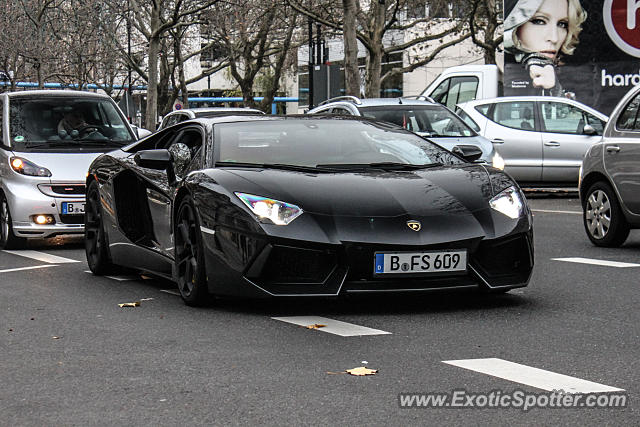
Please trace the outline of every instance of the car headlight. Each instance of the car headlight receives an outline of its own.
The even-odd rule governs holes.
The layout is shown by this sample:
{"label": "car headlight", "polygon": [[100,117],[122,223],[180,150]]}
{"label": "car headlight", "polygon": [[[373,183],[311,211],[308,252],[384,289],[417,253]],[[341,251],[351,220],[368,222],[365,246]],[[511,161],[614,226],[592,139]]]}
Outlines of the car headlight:
{"label": "car headlight", "polygon": [[298,206],[288,203],[260,196],[237,192],[236,196],[258,217],[261,222],[270,222],[276,225],[287,225],[303,213],[303,210]]}
{"label": "car headlight", "polygon": [[491,208],[513,219],[519,218],[522,214],[524,210],[524,203],[519,192],[516,187],[509,187],[492,198],[489,203]]}
{"label": "car headlight", "polygon": [[18,173],[29,176],[44,177],[49,177],[53,174],[46,168],[37,165],[23,158],[19,157],[10,157],[10,164],[13,170]]}
{"label": "car headlight", "polygon": [[500,153],[496,152],[495,153],[492,159],[492,166],[497,169],[504,170],[505,166],[505,162],[503,158],[498,154]]}

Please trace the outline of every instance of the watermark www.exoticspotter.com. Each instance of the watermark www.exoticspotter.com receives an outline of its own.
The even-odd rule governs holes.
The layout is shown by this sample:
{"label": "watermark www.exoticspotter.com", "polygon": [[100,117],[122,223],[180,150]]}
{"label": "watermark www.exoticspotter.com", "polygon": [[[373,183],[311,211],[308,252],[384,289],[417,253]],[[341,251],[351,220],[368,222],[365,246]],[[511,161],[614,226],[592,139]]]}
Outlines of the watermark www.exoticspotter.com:
{"label": "watermark www.exoticspotter.com", "polygon": [[526,411],[536,408],[625,408],[628,403],[628,397],[626,393],[604,393],[570,394],[560,390],[555,390],[551,392],[534,393],[517,390],[509,392],[498,390],[483,393],[470,392],[466,390],[455,390],[451,392],[431,393],[400,393],[398,397],[399,408],[514,408]]}

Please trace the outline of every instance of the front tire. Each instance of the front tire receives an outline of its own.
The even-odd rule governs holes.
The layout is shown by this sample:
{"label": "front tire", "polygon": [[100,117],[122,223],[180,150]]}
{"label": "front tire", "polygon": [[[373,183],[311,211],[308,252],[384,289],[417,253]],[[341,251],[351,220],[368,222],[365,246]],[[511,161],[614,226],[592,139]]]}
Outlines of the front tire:
{"label": "front tire", "polygon": [[209,299],[206,276],[203,245],[199,222],[193,201],[190,197],[185,197],[181,202],[178,208],[175,224],[175,270],[178,287],[182,298],[188,306],[201,306],[206,304]]}
{"label": "front tire", "polygon": [[14,235],[12,221],[8,202],[4,194],[0,191],[0,249],[17,249],[23,247],[26,242],[26,238],[18,237]]}
{"label": "front tire", "polygon": [[583,206],[583,221],[586,233],[589,238],[594,245],[604,247],[618,247],[622,245],[629,235],[630,227],[625,218],[616,195],[612,188],[608,183],[602,182],[597,182],[591,186],[587,192]]}
{"label": "front tire", "polygon": [[103,216],[98,181],[92,181],[89,185],[87,191],[85,211],[85,231],[84,235],[85,251],[88,265],[93,274],[98,275],[103,275],[116,274],[121,272],[121,268],[112,263],[110,254],[106,239],[106,233],[104,229]]}

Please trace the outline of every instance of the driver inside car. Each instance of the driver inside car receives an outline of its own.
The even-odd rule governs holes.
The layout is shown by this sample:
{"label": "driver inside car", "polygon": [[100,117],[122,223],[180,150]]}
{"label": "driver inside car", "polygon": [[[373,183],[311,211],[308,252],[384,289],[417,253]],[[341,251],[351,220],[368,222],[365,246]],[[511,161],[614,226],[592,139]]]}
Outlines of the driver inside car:
{"label": "driver inside car", "polygon": [[58,125],[58,136],[62,139],[106,139],[106,137],[100,133],[100,128],[94,125],[91,125],[87,123],[82,113],[76,110],[72,110],[64,114]]}

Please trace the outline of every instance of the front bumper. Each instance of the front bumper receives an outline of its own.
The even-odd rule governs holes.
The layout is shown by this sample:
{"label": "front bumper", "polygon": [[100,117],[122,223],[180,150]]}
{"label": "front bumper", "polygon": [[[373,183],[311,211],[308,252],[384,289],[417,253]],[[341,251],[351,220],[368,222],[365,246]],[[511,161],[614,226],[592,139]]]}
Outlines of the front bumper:
{"label": "front bumper", "polygon": [[[249,296],[333,296],[350,293],[394,292],[410,292],[455,289],[479,289],[489,291],[504,290],[527,286],[529,282],[534,263],[532,230],[496,239],[477,239],[424,246],[377,245],[348,242],[338,245],[323,245],[292,241],[253,241],[241,238],[232,239],[241,244],[237,253],[231,245],[222,245],[227,255],[224,263],[219,256],[219,251],[207,250],[207,267],[217,274],[208,274],[211,281],[209,287],[211,292],[219,294]],[[418,252],[450,249],[466,249],[468,254],[468,267],[466,272],[426,274],[418,276],[411,274],[407,275],[377,276],[373,273],[374,252]],[[208,247],[212,248],[213,236],[206,238]]]}
{"label": "front bumper", "polygon": [[[76,182],[52,183],[47,180],[34,179],[7,183],[4,190],[9,206],[14,234],[19,237],[32,238],[44,238],[64,234],[84,234],[84,213],[62,214],[62,202],[72,202],[80,204],[85,203],[85,187],[84,182]],[[40,214],[53,216],[55,222],[51,224],[41,225],[35,223],[32,218]]]}

